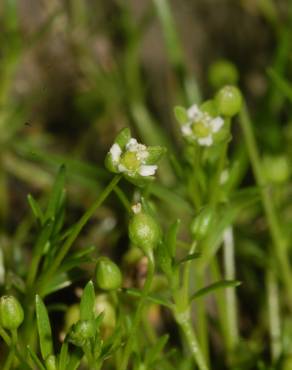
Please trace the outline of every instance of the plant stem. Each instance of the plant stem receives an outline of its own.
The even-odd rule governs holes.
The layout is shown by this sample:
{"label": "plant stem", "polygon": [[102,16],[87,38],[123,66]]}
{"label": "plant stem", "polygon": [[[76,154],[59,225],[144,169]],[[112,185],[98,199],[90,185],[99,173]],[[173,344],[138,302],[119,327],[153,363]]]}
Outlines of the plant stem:
{"label": "plant stem", "polygon": [[[238,332],[237,311],[235,288],[226,288],[225,292],[226,304],[226,321],[227,325],[226,330],[227,338],[227,346],[228,352],[232,352],[235,348],[238,342],[239,336]],[[234,246],[233,231],[231,226],[224,231],[223,238],[224,242],[223,249],[224,267],[225,273],[225,278],[228,280],[235,280],[235,271],[234,250]]]}
{"label": "plant stem", "polygon": [[269,325],[270,334],[271,350],[271,355],[274,364],[278,360],[281,353],[281,329],[279,307],[279,296],[278,285],[275,277],[274,272],[268,269],[266,275],[266,284],[268,296],[268,303]]}
{"label": "plant stem", "polygon": [[272,197],[266,183],[265,177],[262,171],[262,167],[257,145],[254,134],[251,121],[246,108],[244,107],[240,114],[240,120],[246,143],[251,163],[258,187],[259,186],[262,202],[273,243],[273,255],[277,258],[282,279],[285,286],[286,292],[289,302],[290,310],[292,310],[292,293],[291,286],[292,278],[289,261],[287,250],[287,242],[281,228],[279,220]]}
{"label": "plant stem", "polygon": [[[194,359],[198,366],[200,370],[207,370],[208,368],[207,364],[201,349],[192,326],[190,314],[189,289],[190,269],[191,265],[191,261],[185,263],[185,267],[183,273],[182,287],[179,287],[175,284],[174,292],[175,302],[174,316],[178,324],[181,328],[185,336],[190,350]],[[194,241],[191,246],[189,253],[191,254],[194,253],[196,246],[196,241]]]}
{"label": "plant stem", "polygon": [[92,216],[96,210],[105,200],[114,189],[120,180],[122,175],[116,175],[91,206],[83,215],[77,223],[76,223],[69,236],[60,249],[57,255],[48,270],[44,272],[44,273],[38,285],[39,291],[41,295],[43,294],[42,290],[43,286],[47,283],[48,279],[55,273],[74,242],[83,228]]}
{"label": "plant stem", "polygon": [[185,310],[187,311],[181,312],[177,312],[175,315],[176,320],[183,332],[187,341],[190,351],[200,370],[208,370],[208,367],[206,363],[198,343],[198,341],[195,334],[191,324],[189,309]]}
{"label": "plant stem", "polygon": [[121,363],[119,370],[126,370],[128,365],[129,359],[131,353],[133,348],[133,344],[136,332],[142,316],[143,310],[145,304],[146,298],[150,290],[154,274],[154,261],[152,253],[148,257],[148,271],[145,283],[143,288],[142,295],[139,302],[135,315],[133,322],[125,348],[124,352],[122,356]]}

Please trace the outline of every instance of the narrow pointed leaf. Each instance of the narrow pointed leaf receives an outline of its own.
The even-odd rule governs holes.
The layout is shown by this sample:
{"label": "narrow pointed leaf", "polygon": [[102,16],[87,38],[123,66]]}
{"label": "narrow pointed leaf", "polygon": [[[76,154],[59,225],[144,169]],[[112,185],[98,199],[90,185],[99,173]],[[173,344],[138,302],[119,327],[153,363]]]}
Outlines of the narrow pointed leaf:
{"label": "narrow pointed leaf", "polygon": [[59,359],[59,363],[58,370],[66,370],[68,369],[67,364],[69,360],[68,353],[68,343],[66,342],[65,341],[62,345],[60,354]]}
{"label": "narrow pointed leaf", "polygon": [[199,290],[190,297],[190,300],[193,300],[200,297],[204,296],[213,292],[219,289],[225,288],[236,287],[240,285],[241,283],[240,281],[234,280],[224,280],[217,282],[213,283],[206,287]]}
{"label": "narrow pointed leaf", "polygon": [[30,357],[39,370],[46,370],[45,366],[43,365],[38,357],[35,353],[30,347],[31,346],[27,346],[27,349]]}
{"label": "narrow pointed leaf", "polygon": [[53,354],[53,348],[51,328],[47,310],[45,305],[39,295],[36,295],[36,307],[37,325],[39,336],[39,340],[42,357],[45,360],[49,355]]}
{"label": "narrow pointed leaf", "polygon": [[57,212],[61,203],[61,198],[62,200],[63,195],[65,180],[65,167],[63,164],[60,168],[56,179],[50,196],[47,209],[45,215],[45,219],[54,219]]}
{"label": "narrow pointed leaf", "polygon": [[39,224],[43,224],[44,218],[43,212],[42,211],[38,203],[30,193],[27,197],[28,202],[35,218],[37,218],[35,219],[41,223]]}
{"label": "narrow pointed leaf", "polygon": [[83,320],[90,320],[94,318],[93,308],[94,306],[95,299],[95,295],[94,286],[92,281],[89,281],[84,289],[80,304],[80,319]]}

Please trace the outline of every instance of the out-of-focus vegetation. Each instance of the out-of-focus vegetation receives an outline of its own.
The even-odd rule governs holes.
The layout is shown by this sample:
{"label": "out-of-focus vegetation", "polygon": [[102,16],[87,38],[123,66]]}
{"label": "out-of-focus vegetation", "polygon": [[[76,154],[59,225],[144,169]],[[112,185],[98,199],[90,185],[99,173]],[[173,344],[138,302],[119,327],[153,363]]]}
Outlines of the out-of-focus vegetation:
{"label": "out-of-focus vegetation", "polygon": [[[147,258],[130,244],[128,234],[129,206],[144,197],[146,209],[155,216],[165,233],[167,242],[177,231],[176,219],[181,220],[176,243],[178,265],[186,266],[185,275],[190,271],[189,283],[191,291],[202,292],[202,298],[193,300],[191,316],[203,355],[210,369],[292,369],[291,272],[292,200],[291,183],[292,139],[292,69],[292,0],[107,0],[21,0],[1,0],[0,9],[0,294],[11,294],[19,298],[24,310],[24,321],[18,332],[19,348],[12,346],[16,334],[1,326],[0,359],[3,369],[26,368],[54,369],[50,359],[37,367],[37,359],[54,353],[43,344],[48,334],[41,326],[48,323],[44,299],[50,317],[55,353],[65,353],[64,334],[81,317],[83,321],[94,320],[88,308],[92,303],[92,288],[86,281],[94,279],[96,258],[105,255],[117,263],[122,273],[123,289],[109,296],[96,289],[95,305],[96,315],[103,311],[105,316],[96,323],[104,340],[98,366],[105,369],[118,369],[125,364],[124,348],[130,348],[131,321],[141,301],[147,306],[136,329],[129,369],[192,369],[196,366],[183,335],[186,331],[179,319],[159,297],[171,300],[163,268],[157,267],[151,292],[155,297],[146,305],[141,294],[147,270]],[[240,86],[246,105],[232,126],[232,138],[222,167],[219,154],[214,151],[210,156],[193,152],[186,148],[172,107],[199,104],[212,97],[221,86],[230,83]],[[124,180],[114,187],[110,197],[96,209],[80,234],[67,243],[70,252],[58,264],[54,262],[58,251],[76,230],[76,222],[105,190],[113,176],[104,168],[104,159],[117,134],[124,127],[130,127],[133,135],[142,143],[166,147],[168,152],[159,165],[157,179],[143,191]],[[210,205],[219,209],[215,223],[204,237],[207,241],[198,240],[199,252],[197,256],[190,248],[194,241],[192,224]],[[188,158],[196,155],[202,159],[203,166],[200,170]],[[90,368],[89,353],[79,368]],[[69,366],[64,359],[54,367],[61,370]],[[76,362],[84,355],[76,351]],[[77,344],[73,332],[70,344]],[[226,282],[218,286],[211,286],[216,281]],[[83,310],[78,307],[82,295]],[[233,289],[238,280],[242,286]],[[206,286],[211,287],[209,292],[202,291]]]}

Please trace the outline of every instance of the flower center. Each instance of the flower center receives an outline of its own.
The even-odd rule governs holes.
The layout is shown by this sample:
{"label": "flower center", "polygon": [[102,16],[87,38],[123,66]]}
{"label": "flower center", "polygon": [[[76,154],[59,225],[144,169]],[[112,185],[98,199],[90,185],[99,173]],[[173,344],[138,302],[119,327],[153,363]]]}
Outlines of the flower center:
{"label": "flower center", "polygon": [[137,157],[136,153],[134,152],[127,152],[122,155],[120,162],[127,170],[132,171],[137,171],[140,165],[140,161]]}
{"label": "flower center", "polygon": [[192,126],[192,130],[195,136],[199,138],[203,138],[209,136],[210,133],[210,129],[205,123],[201,121],[196,121],[198,122],[193,122]]}

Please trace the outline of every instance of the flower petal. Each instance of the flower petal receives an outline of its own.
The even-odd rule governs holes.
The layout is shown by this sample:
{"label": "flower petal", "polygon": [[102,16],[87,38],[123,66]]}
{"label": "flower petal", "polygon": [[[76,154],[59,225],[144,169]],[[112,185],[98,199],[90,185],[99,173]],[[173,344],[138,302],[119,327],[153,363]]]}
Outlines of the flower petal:
{"label": "flower petal", "polygon": [[213,121],[210,122],[211,128],[212,126],[212,131],[215,133],[219,131],[223,125],[224,124],[224,120],[221,117],[217,117],[211,120]]}
{"label": "flower petal", "polygon": [[198,139],[198,143],[202,146],[211,146],[213,143],[213,139],[211,135],[208,135],[210,136],[204,138],[200,138]]}
{"label": "flower petal", "polygon": [[181,129],[183,135],[186,136],[191,136],[193,133],[191,128],[189,124],[186,124],[182,126]]}
{"label": "flower petal", "polygon": [[109,152],[112,158],[112,160],[114,163],[118,163],[119,162],[122,151],[121,147],[118,145],[120,144],[114,143],[110,149]]}
{"label": "flower petal", "polygon": [[139,170],[139,174],[144,177],[149,176],[150,176],[154,175],[157,169],[157,165],[141,165],[141,166]]}
{"label": "flower petal", "polygon": [[195,119],[198,114],[202,112],[200,111],[199,107],[195,104],[194,104],[189,108],[187,110],[187,114],[190,120],[191,118],[191,120]]}

